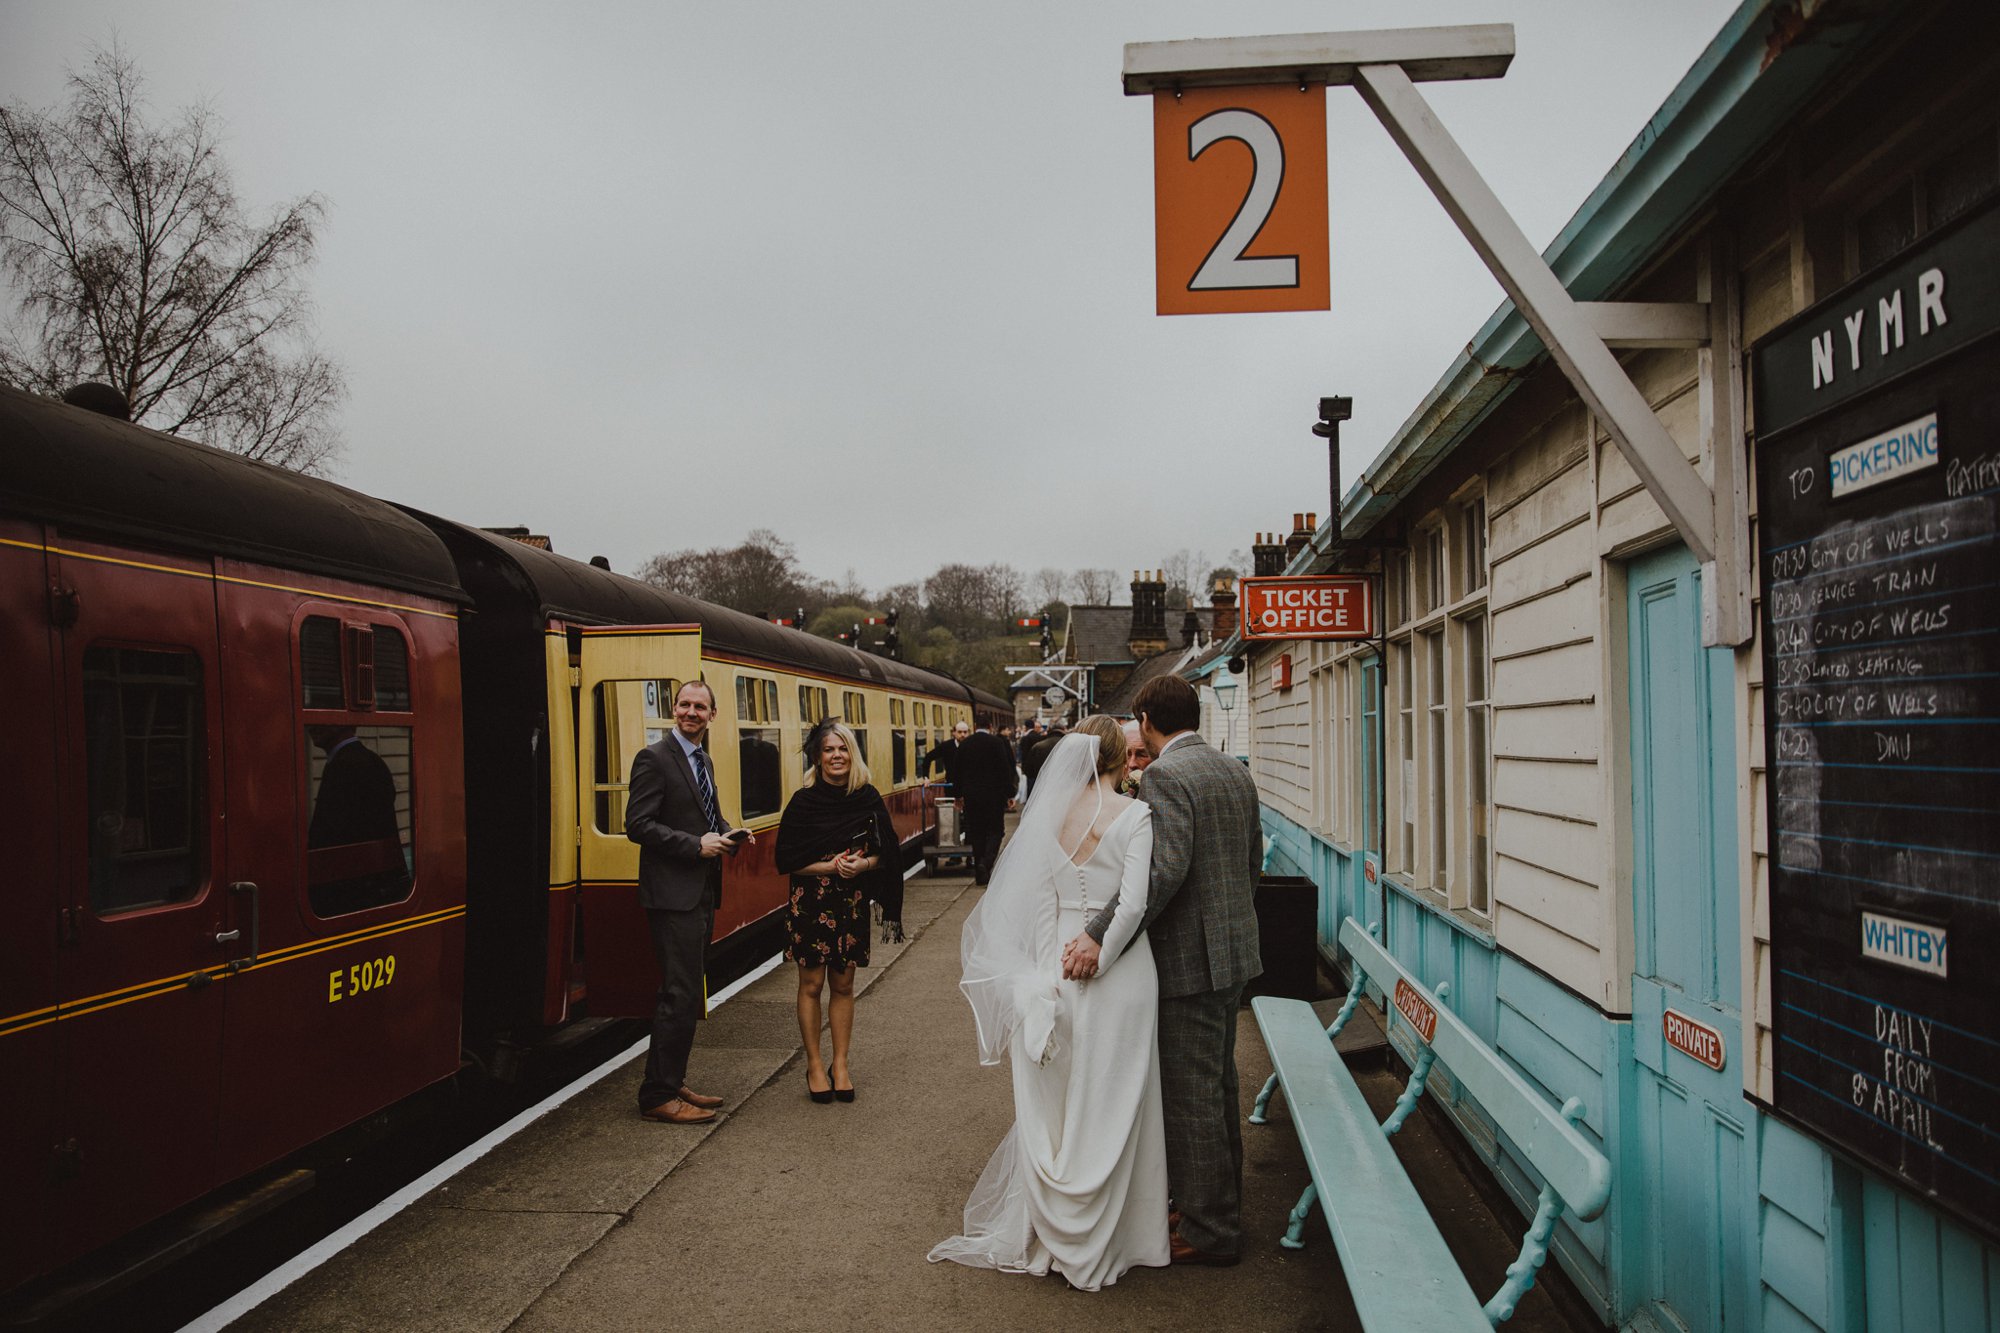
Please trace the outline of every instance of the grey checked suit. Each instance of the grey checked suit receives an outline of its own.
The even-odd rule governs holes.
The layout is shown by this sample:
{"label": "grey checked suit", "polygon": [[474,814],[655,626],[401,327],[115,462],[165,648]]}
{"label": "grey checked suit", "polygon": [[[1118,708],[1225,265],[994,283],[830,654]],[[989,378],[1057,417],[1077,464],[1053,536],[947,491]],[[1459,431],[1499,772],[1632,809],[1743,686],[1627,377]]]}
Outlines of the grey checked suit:
{"label": "grey checked suit", "polygon": [[[1234,1051],[1237,1013],[1244,985],[1262,971],[1253,897],[1262,863],[1260,804],[1254,781],[1240,762],[1217,751],[1191,732],[1174,739],[1144,773],[1138,795],[1151,807],[1154,842],[1145,923],[1159,976],[1161,1004],[1159,1035],[1170,1189],[1182,1216],[1180,1236],[1199,1250],[1219,1254],[1240,1253],[1242,1149]],[[1116,905],[1115,900],[1087,928],[1098,940]]]}

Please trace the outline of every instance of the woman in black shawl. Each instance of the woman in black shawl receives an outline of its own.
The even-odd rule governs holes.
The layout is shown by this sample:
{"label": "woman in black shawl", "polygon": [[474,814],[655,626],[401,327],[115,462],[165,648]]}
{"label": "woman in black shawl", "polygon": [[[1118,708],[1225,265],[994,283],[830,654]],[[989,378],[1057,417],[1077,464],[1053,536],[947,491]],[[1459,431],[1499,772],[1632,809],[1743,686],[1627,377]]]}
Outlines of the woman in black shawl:
{"label": "woman in black shawl", "polygon": [[[896,853],[898,844],[886,805],[871,783],[852,730],[830,719],[812,729],[805,748],[809,763],[807,782],[791,797],[782,814],[775,854],[776,868],[791,877],[790,903],[787,917],[788,953],[798,966],[798,1014],[807,1062],[808,1092],[814,1102],[854,1101],[855,1093],[848,1065],[854,1010],[855,969],[869,964],[868,898],[884,899],[889,884],[901,895]],[[824,1013],[833,1038],[831,1066],[821,1062],[821,995],[830,979],[833,993]]]}

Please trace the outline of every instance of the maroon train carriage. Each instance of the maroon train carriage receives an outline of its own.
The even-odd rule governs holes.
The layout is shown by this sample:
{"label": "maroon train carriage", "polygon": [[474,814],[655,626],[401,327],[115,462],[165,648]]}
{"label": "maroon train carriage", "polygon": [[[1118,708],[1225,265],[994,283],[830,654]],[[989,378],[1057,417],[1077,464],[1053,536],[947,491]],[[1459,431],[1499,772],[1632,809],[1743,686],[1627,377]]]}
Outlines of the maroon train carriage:
{"label": "maroon train carriage", "polygon": [[396,508],[343,489],[26,394],[0,389],[0,802],[8,810],[7,883],[0,890],[0,1069],[0,1179],[15,1226],[0,1253],[0,1290],[13,1287],[458,1070],[465,898],[456,574],[437,537]]}
{"label": "maroon train carriage", "polygon": [[[0,1185],[20,1226],[0,1250],[0,1293],[41,1276],[458,1072],[465,1056],[484,1066],[575,1018],[648,1013],[656,980],[635,901],[636,850],[621,833],[628,753],[669,725],[673,685],[699,672],[721,704],[711,739],[729,818],[768,831],[803,768],[799,737],[809,717],[828,712],[854,720],[910,853],[934,824],[920,757],[957,719],[1003,720],[1008,705],[955,679],[855,651],[334,486],[27,394],[0,388],[0,798],[10,810],[10,880],[0,891]],[[773,948],[784,892],[768,836],[727,866],[719,952]]]}

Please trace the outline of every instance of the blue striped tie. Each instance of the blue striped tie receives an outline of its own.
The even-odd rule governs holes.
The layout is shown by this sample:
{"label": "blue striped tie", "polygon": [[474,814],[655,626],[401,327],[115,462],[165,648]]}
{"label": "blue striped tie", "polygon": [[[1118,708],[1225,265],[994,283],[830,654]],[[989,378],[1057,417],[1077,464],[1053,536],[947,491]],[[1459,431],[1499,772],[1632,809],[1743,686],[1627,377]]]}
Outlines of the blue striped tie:
{"label": "blue striped tie", "polygon": [[697,749],[692,752],[693,767],[702,804],[711,831],[722,832],[723,828],[717,806],[715,789],[708,771],[708,759],[704,751]]}

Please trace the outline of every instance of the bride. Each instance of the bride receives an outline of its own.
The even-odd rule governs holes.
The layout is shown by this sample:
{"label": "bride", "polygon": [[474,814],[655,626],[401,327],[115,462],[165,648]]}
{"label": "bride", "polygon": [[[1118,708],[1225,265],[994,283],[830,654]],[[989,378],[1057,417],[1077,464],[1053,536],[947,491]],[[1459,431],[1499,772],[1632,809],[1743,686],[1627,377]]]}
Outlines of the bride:
{"label": "bride", "polygon": [[[1157,1043],[1158,983],[1151,948],[1138,926],[1146,904],[1152,839],[1148,807],[1117,793],[1125,771],[1125,738],[1118,722],[1095,715],[1054,748],[985,895],[965,924],[962,989],[974,1010],[982,1065],[1011,1055],[1016,1122],[1000,1143],[966,1203],[963,1233],[934,1246],[928,1258],[1041,1276],[1056,1271],[1077,1289],[1098,1290],[1134,1267],[1169,1264],[1167,1179]],[[1116,895],[1119,908],[1104,936],[1098,974],[1086,982],[1063,980],[1059,949]]]}

